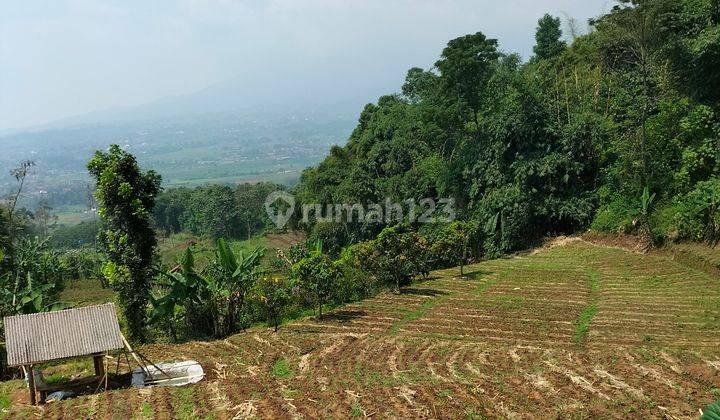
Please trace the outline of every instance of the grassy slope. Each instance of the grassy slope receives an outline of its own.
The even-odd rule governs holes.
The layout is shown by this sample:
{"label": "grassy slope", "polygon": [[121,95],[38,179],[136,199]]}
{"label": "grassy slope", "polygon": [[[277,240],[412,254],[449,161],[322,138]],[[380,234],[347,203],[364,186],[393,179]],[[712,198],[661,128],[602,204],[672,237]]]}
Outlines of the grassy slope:
{"label": "grassy slope", "polygon": [[345,417],[349,416],[481,418],[502,416],[623,417],[695,416],[700,408],[720,397],[720,291],[715,278],[660,256],[644,256],[578,241],[527,256],[490,261],[468,267],[469,278],[459,280],[456,269],[437,271],[432,279],[412,286],[399,296],[386,294],[338,309],[323,321],[308,318],[286,325],[276,334],[261,327],[219,342],[147,346],[141,350],[153,360],[192,359],[202,362],[208,378],[195,386],[177,389],[157,388],[148,393],[132,389],[115,391],[92,397],[82,397],[36,409],[15,405],[10,414],[21,416],[35,412],[46,417],[88,417],[225,418],[257,416],[270,417]]}

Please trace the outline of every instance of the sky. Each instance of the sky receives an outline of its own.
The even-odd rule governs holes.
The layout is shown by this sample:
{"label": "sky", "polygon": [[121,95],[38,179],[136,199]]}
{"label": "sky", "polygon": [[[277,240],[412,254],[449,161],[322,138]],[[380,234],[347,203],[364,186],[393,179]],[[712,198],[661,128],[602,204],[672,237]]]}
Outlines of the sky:
{"label": "sky", "polygon": [[613,0],[101,0],[0,0],[0,130],[38,125],[91,112],[150,103],[223,86],[252,86],[244,99],[251,104],[257,95],[280,96],[289,84],[310,84],[320,100],[329,90],[352,90],[358,94],[374,95],[380,89],[399,88],[409,67],[431,67],[449,39],[478,31],[498,40],[502,51],[519,53],[526,59],[531,56],[537,20],[545,13],[577,19],[582,30],[587,19],[611,10]]}

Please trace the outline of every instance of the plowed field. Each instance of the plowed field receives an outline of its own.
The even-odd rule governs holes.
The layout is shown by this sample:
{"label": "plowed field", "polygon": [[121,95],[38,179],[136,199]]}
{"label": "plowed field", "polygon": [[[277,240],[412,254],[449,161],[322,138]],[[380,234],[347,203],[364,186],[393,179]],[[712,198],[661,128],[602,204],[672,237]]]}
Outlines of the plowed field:
{"label": "plowed field", "polygon": [[44,418],[216,418],[367,417],[380,418],[696,418],[700,409],[720,398],[720,279],[659,256],[645,256],[577,241],[529,255],[490,261],[467,267],[468,277],[458,278],[458,269],[441,270],[397,295],[389,293],[338,309],[321,321],[309,318],[283,326],[278,333],[258,328],[222,341],[148,346],[141,351],[153,360],[194,359],[202,363],[209,377],[195,386],[183,388],[128,389],[72,399],[35,408],[15,404],[10,413],[13,417],[36,416]]}

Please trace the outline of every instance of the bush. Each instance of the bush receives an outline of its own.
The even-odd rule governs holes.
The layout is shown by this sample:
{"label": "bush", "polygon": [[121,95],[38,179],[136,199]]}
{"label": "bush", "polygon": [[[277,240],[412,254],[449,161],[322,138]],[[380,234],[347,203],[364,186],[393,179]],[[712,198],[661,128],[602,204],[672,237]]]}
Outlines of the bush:
{"label": "bush", "polygon": [[634,227],[633,222],[637,216],[637,206],[621,199],[617,199],[599,208],[591,225],[591,229],[596,231],[608,233],[630,233]]}
{"label": "bush", "polygon": [[255,286],[253,296],[254,300],[258,305],[262,315],[273,327],[276,332],[288,307],[292,300],[292,295],[294,287],[294,283],[288,279],[280,277],[264,277],[259,279]]}
{"label": "bush", "polygon": [[293,265],[291,270],[293,277],[302,290],[310,299],[313,304],[318,310],[319,317],[322,318],[322,306],[327,303],[332,294],[335,289],[337,279],[340,275],[340,271],[330,258],[326,255],[322,253],[322,244],[317,242],[308,255]]}
{"label": "bush", "polygon": [[707,181],[698,182],[693,190],[687,194],[678,198],[678,209],[676,215],[676,221],[679,239],[683,239],[700,241],[704,240],[716,243],[720,238],[720,180],[715,178]]}
{"label": "bush", "polygon": [[427,272],[428,268],[427,264],[429,252],[429,246],[426,240],[415,232],[410,231],[405,224],[383,229],[375,240],[364,243],[356,248],[357,256],[360,268],[372,274],[379,283],[394,288],[396,293],[400,293],[400,287],[409,283],[414,276]]}
{"label": "bush", "polygon": [[429,267],[433,269],[460,266],[464,265],[467,261],[480,256],[480,244],[482,240],[478,226],[474,223],[462,222],[456,221],[451,223],[442,225],[427,232],[427,237],[430,244],[429,263]]}
{"label": "bush", "polygon": [[366,298],[372,296],[379,291],[379,286],[375,278],[365,271],[361,269],[360,257],[363,253],[360,249],[370,242],[358,244],[345,248],[338,259],[334,263],[340,273],[331,297],[334,302],[339,304],[346,303]]}

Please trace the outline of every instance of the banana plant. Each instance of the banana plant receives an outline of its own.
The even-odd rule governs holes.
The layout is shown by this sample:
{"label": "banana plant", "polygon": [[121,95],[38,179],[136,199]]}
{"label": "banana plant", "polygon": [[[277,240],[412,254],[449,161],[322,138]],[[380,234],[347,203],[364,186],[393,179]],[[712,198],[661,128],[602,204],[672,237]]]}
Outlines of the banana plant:
{"label": "banana plant", "polygon": [[652,245],[654,245],[653,242],[652,228],[650,222],[650,215],[652,211],[654,205],[656,194],[654,193],[650,194],[648,186],[644,187],[642,195],[640,199],[640,218],[639,222],[640,226],[646,230],[645,234],[647,235]]}
{"label": "banana plant", "polygon": [[229,330],[224,333],[231,333],[235,326],[237,319],[243,308],[248,294],[253,287],[258,273],[257,269],[265,252],[264,248],[258,247],[248,254],[241,251],[236,255],[231,249],[225,239],[221,238],[217,240],[216,253],[216,262],[221,268],[221,275],[214,279],[218,282],[216,289],[225,292],[227,296],[228,317],[226,325]]}
{"label": "banana plant", "polygon": [[52,295],[56,286],[52,283],[48,283],[36,285],[31,275],[27,274],[26,281],[24,287],[14,293],[8,288],[2,288],[3,300],[7,302],[13,302],[10,309],[13,314],[28,314],[53,311],[65,309],[72,307],[73,305],[67,302],[57,301],[52,301],[48,302],[48,296]]}
{"label": "banana plant", "polygon": [[193,252],[191,248],[185,250],[180,262],[180,272],[160,272],[161,280],[158,285],[168,290],[167,294],[159,298],[151,296],[150,299],[153,309],[151,313],[151,320],[155,321],[161,318],[172,316],[175,312],[176,307],[183,305],[189,302],[194,303],[201,303],[208,294],[208,281],[196,272]]}

